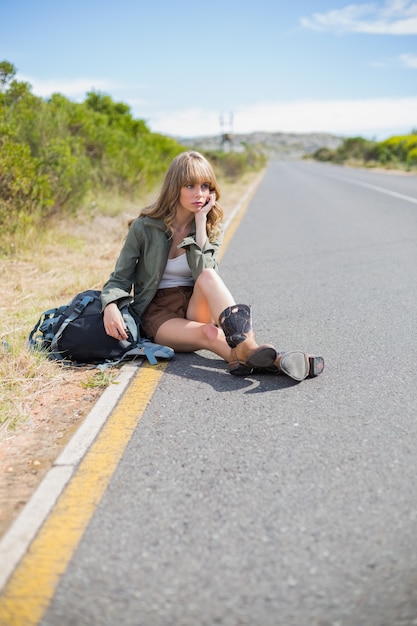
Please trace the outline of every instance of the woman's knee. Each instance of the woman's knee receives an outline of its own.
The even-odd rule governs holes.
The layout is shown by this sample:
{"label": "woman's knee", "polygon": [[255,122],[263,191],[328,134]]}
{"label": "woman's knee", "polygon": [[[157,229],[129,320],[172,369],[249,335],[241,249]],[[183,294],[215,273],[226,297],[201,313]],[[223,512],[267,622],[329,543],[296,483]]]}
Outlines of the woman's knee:
{"label": "woman's knee", "polygon": [[210,288],[214,284],[219,284],[220,278],[216,271],[211,268],[206,268],[201,271],[196,281],[195,286],[197,286],[204,290],[206,288]]}
{"label": "woman's knee", "polygon": [[224,333],[218,327],[213,324],[206,324],[200,328],[203,335],[210,343],[215,342],[224,339]]}

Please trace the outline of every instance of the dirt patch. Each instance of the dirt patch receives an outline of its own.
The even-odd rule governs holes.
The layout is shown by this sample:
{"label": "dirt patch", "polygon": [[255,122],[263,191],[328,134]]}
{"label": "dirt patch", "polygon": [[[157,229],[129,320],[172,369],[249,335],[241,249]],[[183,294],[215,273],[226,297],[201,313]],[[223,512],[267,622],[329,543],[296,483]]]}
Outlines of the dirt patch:
{"label": "dirt patch", "polygon": [[103,392],[103,388],[87,389],[83,386],[86,376],[85,370],[71,371],[66,373],[60,383],[35,400],[32,406],[30,417],[20,424],[17,429],[3,432],[0,441],[0,537],[4,534],[31,496],[60,453]]}

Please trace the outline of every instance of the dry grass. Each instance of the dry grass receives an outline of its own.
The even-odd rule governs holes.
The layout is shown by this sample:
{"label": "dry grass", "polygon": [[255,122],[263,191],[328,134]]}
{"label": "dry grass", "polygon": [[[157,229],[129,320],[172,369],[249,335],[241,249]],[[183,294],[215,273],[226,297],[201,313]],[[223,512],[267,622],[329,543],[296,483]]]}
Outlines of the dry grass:
{"label": "dry grass", "polygon": [[[11,258],[0,260],[3,289],[0,305],[0,430],[16,428],[30,415],[31,408],[40,395],[45,395],[71,377],[71,372],[41,355],[27,350],[27,340],[29,333],[44,310],[67,303],[77,293],[89,288],[100,289],[112,270],[125,235],[128,219],[137,215],[139,207],[149,202],[147,197],[135,205],[121,202],[120,198],[102,197],[82,211],[82,217],[54,223],[44,233],[35,233],[15,247],[15,253]],[[223,193],[222,204],[226,215],[232,210],[250,184],[257,178],[259,174],[250,174],[237,184],[221,184]],[[86,371],[83,384],[87,386],[101,385],[103,381],[94,381],[90,371]],[[104,383],[112,381],[110,375]]]}

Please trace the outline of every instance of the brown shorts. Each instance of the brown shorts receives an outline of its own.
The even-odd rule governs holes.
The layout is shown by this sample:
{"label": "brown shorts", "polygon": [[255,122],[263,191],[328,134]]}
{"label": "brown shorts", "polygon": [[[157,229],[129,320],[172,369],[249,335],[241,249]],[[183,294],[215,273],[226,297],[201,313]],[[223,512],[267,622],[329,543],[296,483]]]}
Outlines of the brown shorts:
{"label": "brown shorts", "polygon": [[185,318],[189,302],[193,293],[193,287],[182,286],[178,287],[159,289],[151,302],[145,311],[142,317],[141,329],[143,334],[153,341],[160,326],[169,319],[178,318]]}

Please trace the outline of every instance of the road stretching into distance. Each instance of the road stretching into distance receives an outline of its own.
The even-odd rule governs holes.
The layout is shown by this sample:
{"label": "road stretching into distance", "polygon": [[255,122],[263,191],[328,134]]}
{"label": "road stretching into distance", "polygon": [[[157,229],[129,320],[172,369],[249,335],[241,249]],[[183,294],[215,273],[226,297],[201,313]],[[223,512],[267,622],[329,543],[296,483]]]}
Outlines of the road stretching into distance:
{"label": "road stretching into distance", "polygon": [[[121,455],[114,460],[93,446],[70,485],[72,505],[65,498],[33,543],[24,562],[0,598],[0,625],[57,626],[409,626],[417,623],[417,339],[417,176],[368,171],[308,162],[271,162],[222,258],[221,273],[238,302],[252,304],[256,339],[273,343],[281,350],[300,349],[324,355],[327,366],[322,376],[298,384],[281,376],[261,375],[239,378],[229,375],[224,362],[206,351],[180,356],[160,368],[140,367],[109,421],[105,450]],[[51,578],[49,552],[55,553],[57,570]],[[90,509],[84,522],[77,516]]]}

